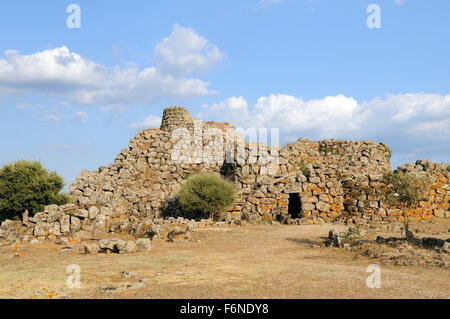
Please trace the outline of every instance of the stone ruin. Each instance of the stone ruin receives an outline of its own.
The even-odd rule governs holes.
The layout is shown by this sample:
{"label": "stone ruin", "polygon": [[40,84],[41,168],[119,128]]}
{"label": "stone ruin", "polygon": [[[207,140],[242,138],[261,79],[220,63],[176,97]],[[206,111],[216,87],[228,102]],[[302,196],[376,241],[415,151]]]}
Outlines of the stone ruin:
{"label": "stone ruin", "polygon": [[[128,148],[121,150],[113,164],[101,167],[96,171],[82,171],[70,187],[73,204],[46,207],[45,211],[26,218],[21,222],[5,221],[0,228],[0,237],[12,240],[17,239],[19,227],[21,240],[70,238],[87,239],[101,239],[113,233],[124,232],[138,238],[167,238],[171,240],[184,240],[190,238],[190,230],[201,227],[239,224],[243,220],[251,222],[278,222],[292,224],[311,224],[340,221],[350,224],[372,221],[395,221],[402,218],[400,211],[385,205],[375,193],[375,187],[385,173],[391,170],[390,159],[392,153],[386,144],[366,140],[360,141],[329,140],[313,141],[302,138],[281,148],[275,145],[269,146],[263,143],[246,143],[244,136],[228,123],[202,122],[193,118],[184,107],[171,107],[164,110],[161,127],[142,130],[130,142]],[[201,172],[219,173],[234,183],[239,191],[238,201],[234,207],[225,212],[218,212],[218,220],[190,219],[185,215],[174,196],[185,178]],[[398,167],[402,171],[426,176],[432,186],[427,200],[420,202],[420,207],[411,212],[416,219],[428,219],[432,216],[450,217],[450,175],[445,164],[437,164],[423,160]],[[187,142],[182,140],[183,136],[191,137]],[[182,156],[174,159],[174,153]]]}

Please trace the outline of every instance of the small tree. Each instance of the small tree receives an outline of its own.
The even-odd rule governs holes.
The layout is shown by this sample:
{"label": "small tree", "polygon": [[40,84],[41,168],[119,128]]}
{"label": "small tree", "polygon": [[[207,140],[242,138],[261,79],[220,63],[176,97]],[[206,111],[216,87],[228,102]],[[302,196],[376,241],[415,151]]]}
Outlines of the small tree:
{"label": "small tree", "polygon": [[210,218],[213,218],[217,212],[227,209],[233,206],[236,200],[237,189],[234,184],[215,174],[203,173],[189,177],[182,185],[176,196],[182,208],[186,212],[198,215],[209,215]]}
{"label": "small tree", "polygon": [[382,199],[385,203],[395,208],[400,209],[404,218],[404,222],[405,232],[408,237],[409,230],[409,217],[408,210],[413,209],[418,207],[419,202],[424,196],[428,189],[428,185],[424,179],[421,179],[410,174],[406,174],[400,171],[390,172],[384,175],[383,179],[378,189]]}
{"label": "small tree", "polygon": [[5,165],[0,171],[0,220],[20,216],[27,209],[31,215],[43,210],[46,205],[54,204],[61,205],[67,203],[69,199],[68,194],[59,194],[64,186],[63,178],[56,174],[56,172],[49,172],[38,162],[18,161],[13,164]]}

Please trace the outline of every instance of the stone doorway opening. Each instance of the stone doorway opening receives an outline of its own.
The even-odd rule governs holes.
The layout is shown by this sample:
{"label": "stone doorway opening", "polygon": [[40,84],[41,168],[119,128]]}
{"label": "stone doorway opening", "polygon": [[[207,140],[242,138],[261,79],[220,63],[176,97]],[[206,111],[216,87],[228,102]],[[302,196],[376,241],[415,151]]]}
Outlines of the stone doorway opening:
{"label": "stone doorway opening", "polygon": [[304,217],[302,215],[302,206],[300,198],[299,193],[289,193],[289,195],[288,212],[292,219],[300,218]]}

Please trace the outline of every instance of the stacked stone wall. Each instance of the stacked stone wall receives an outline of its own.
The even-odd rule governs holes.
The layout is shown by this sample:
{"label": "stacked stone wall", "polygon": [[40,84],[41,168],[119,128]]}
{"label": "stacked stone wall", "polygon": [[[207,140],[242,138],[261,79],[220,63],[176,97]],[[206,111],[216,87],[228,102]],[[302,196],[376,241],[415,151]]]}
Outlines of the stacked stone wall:
{"label": "stacked stone wall", "polygon": [[[91,172],[83,170],[70,187],[70,193],[75,203],[59,207],[51,206],[28,221],[29,234],[37,237],[48,236],[68,236],[77,232],[82,232],[98,238],[110,232],[130,232],[139,236],[153,232],[151,228],[162,220],[174,221],[175,225],[186,216],[174,197],[180,186],[187,177],[203,172],[220,174],[233,182],[239,191],[237,205],[226,212],[218,212],[220,222],[233,223],[245,219],[253,222],[264,221],[279,221],[289,223],[320,223],[326,221],[344,220],[357,223],[367,220],[380,220],[395,221],[402,217],[400,212],[385,205],[376,194],[375,189],[385,173],[391,170],[390,161],[390,149],[384,144],[371,141],[353,141],[333,140],[313,141],[301,139],[282,148],[255,143],[242,143],[243,136],[234,133],[234,127],[227,123],[207,122],[199,123],[182,106],[165,109],[160,129],[143,130],[130,140],[129,147],[121,150],[113,163]],[[397,168],[405,172],[425,176],[432,186],[429,195],[412,214],[417,218],[425,219],[431,216],[449,217],[449,173],[443,164],[435,164],[428,161],[417,161]],[[177,128],[184,128],[189,137],[187,143],[174,133]],[[297,196],[301,204],[292,211],[292,201]],[[217,129],[221,135],[205,134],[211,129]],[[185,158],[174,158],[174,153],[189,155]],[[185,224],[201,222],[189,220]],[[235,156],[229,161],[230,154]]]}

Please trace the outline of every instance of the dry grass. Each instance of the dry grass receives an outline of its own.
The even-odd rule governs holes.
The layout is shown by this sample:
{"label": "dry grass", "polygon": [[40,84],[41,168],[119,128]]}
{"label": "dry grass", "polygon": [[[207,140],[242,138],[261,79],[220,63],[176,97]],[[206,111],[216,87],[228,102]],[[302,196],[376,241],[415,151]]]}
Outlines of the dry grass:
{"label": "dry grass", "polygon": [[[312,247],[321,243],[331,228],[343,231],[343,226],[329,225],[282,226],[253,225],[237,228],[198,231],[193,234],[194,241],[173,243],[155,241],[151,252],[128,255],[67,255],[61,253],[61,247],[53,244],[22,244],[14,251],[11,246],[0,248],[0,298],[16,298],[31,297],[43,288],[71,298],[449,298],[449,290],[450,274],[448,270],[421,266],[402,267],[381,265],[381,289],[370,289],[366,286],[367,266],[376,261],[365,258],[355,258],[352,252],[337,248]],[[120,284],[134,280],[121,278],[120,272],[124,270],[136,273],[147,280],[144,288],[137,290],[126,290],[113,294],[99,294],[96,289],[104,283]],[[82,272],[82,289],[68,289],[66,285],[66,267],[70,264],[79,264]],[[22,257],[13,257],[17,251]]]}

